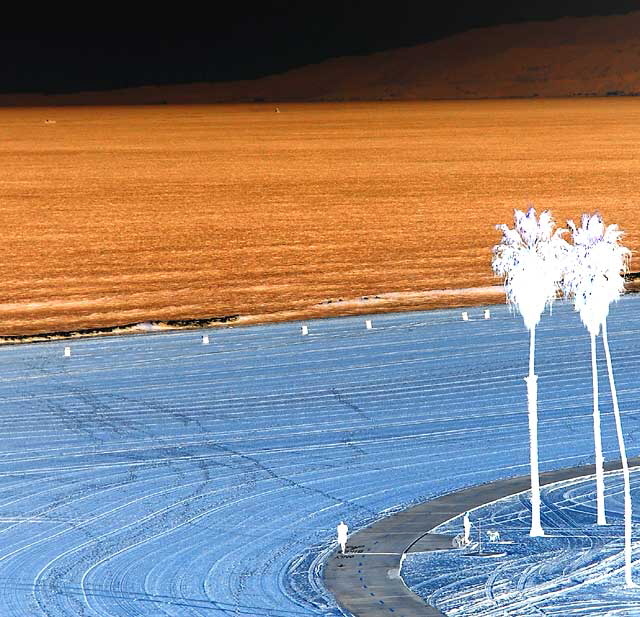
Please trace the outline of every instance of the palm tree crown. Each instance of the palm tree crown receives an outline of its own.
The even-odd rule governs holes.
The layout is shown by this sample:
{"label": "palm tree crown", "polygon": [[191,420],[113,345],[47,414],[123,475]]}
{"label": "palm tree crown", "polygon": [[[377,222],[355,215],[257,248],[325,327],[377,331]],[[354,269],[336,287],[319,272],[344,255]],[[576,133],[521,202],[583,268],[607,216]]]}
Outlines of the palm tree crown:
{"label": "palm tree crown", "polygon": [[619,243],[623,234],[616,225],[605,226],[600,214],[591,215],[583,214],[579,228],[571,221],[566,222],[572,231],[573,247],[567,257],[563,282],[563,288],[565,295],[573,298],[576,311],[579,311],[581,319],[591,334],[598,336],[601,324],[607,319],[610,303],[618,299],[624,289],[623,273],[627,271],[630,251]]}
{"label": "palm tree crown", "polygon": [[495,273],[505,278],[505,290],[508,302],[516,307],[522,316],[526,327],[529,331],[537,325],[546,306],[552,304],[562,279],[563,262],[568,250],[568,245],[561,237],[565,230],[561,229],[554,231],[554,222],[549,211],[543,211],[537,219],[534,207],[525,212],[515,209],[514,216],[514,228],[510,229],[507,225],[500,225],[496,227],[504,233],[500,243],[494,247],[492,266]]}

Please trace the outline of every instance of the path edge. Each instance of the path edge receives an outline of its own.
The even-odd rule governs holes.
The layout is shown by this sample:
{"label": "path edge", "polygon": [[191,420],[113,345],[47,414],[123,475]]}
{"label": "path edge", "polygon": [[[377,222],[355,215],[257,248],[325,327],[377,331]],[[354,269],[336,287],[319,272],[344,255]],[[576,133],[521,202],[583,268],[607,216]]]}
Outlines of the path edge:
{"label": "path edge", "polygon": [[[437,526],[465,512],[531,489],[530,475],[503,479],[458,490],[418,504],[384,517],[357,531],[348,538],[347,554],[343,555],[336,549],[328,556],[322,569],[322,581],[326,589],[332,594],[341,610],[352,617],[377,617],[384,614],[399,617],[447,617],[440,610],[428,603],[406,586],[400,574],[404,557],[417,542],[425,540]],[[560,482],[595,475],[595,465],[591,464],[540,473],[540,486],[546,486]],[[444,549],[442,536],[433,535],[433,547],[424,547],[424,551]],[[607,473],[621,470],[621,460],[605,462],[604,468]],[[640,456],[628,459],[629,467],[640,467]]]}

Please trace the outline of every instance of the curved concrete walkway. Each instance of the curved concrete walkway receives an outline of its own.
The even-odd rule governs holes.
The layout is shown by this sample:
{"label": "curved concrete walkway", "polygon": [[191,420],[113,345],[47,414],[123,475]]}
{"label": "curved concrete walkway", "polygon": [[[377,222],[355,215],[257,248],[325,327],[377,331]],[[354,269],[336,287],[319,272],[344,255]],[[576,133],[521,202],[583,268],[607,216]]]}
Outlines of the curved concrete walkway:
{"label": "curved concrete walkway", "polygon": [[[333,553],[324,567],[324,584],[335,597],[339,605],[355,617],[378,617],[384,615],[398,617],[441,617],[446,615],[427,603],[405,585],[400,575],[403,559],[407,552],[420,552],[452,548],[452,537],[428,533],[442,523],[469,510],[530,489],[530,476],[520,476],[468,488],[434,499],[378,521],[350,536],[346,554]],[[540,477],[541,486],[595,474],[595,465],[589,465],[542,473]],[[605,463],[605,471],[620,470],[620,461]],[[630,466],[640,466],[640,456],[628,460]]]}

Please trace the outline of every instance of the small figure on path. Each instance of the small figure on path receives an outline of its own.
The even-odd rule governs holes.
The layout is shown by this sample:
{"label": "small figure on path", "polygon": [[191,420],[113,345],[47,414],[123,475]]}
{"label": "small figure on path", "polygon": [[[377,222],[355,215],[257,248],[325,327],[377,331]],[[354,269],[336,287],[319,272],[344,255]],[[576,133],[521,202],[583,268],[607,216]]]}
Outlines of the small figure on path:
{"label": "small figure on path", "polygon": [[470,543],[471,521],[470,523],[469,513],[465,512],[463,519],[464,531],[464,544],[467,545]]}
{"label": "small figure on path", "polygon": [[341,548],[342,554],[345,554],[347,538],[348,531],[348,527],[342,520],[337,527],[337,538]]}

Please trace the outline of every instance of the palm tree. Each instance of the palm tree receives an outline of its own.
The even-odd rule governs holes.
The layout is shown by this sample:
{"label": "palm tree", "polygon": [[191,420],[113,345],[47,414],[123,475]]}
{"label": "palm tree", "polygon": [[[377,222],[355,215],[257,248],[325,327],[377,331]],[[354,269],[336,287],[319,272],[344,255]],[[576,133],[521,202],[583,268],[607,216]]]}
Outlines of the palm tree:
{"label": "palm tree", "polygon": [[601,329],[606,360],[624,481],[625,574],[626,586],[634,586],[631,576],[631,540],[632,510],[628,464],[608,342],[606,320],[611,302],[616,301],[624,290],[624,272],[628,270],[629,250],[620,244],[622,233],[616,225],[605,226],[599,214],[589,215],[583,214],[580,229],[571,221],[567,221],[572,233],[573,247],[569,254],[563,282],[564,294],[573,298],[575,308],[580,314],[581,320],[590,333],[593,392],[593,416],[596,468],[596,478],[597,524],[606,524],[604,501],[604,477],[599,405],[596,348],[596,338]]}
{"label": "palm tree", "polygon": [[492,268],[497,275],[504,277],[507,300],[522,315],[524,323],[530,334],[529,373],[525,380],[527,387],[529,430],[532,520],[530,536],[544,536],[540,518],[540,487],[539,482],[537,414],[537,377],[534,370],[535,346],[535,329],[546,306],[550,306],[556,297],[562,275],[562,262],[569,246],[561,237],[564,230],[553,231],[554,223],[549,211],[542,212],[538,220],[534,207],[525,213],[516,209],[514,213],[514,229],[502,224],[496,227],[504,233],[501,242],[493,248]]}

